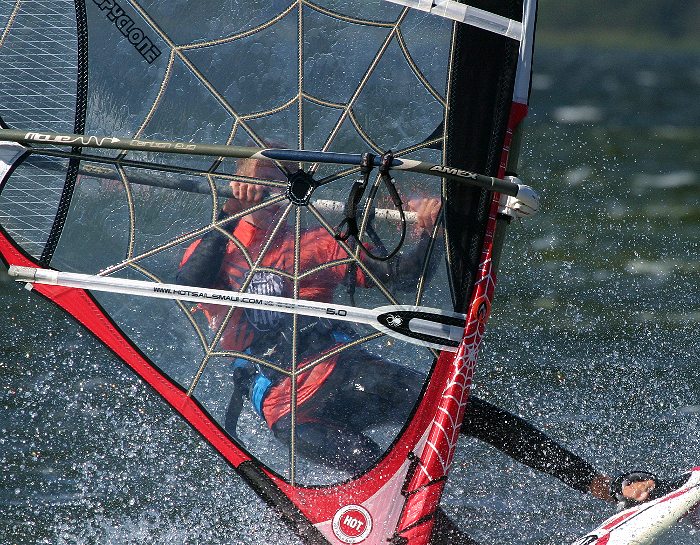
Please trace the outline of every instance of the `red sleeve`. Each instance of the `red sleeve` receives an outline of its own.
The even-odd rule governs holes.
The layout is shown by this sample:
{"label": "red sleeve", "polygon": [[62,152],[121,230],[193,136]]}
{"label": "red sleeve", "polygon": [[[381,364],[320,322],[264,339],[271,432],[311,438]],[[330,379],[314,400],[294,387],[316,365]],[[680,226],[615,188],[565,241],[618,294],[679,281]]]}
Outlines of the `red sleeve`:
{"label": "red sleeve", "polygon": [[201,239],[198,239],[193,242],[188,247],[183,255],[183,256],[179,265],[179,268],[182,268],[183,266],[191,256],[201,241]]}
{"label": "red sleeve", "polygon": [[[319,228],[307,232],[302,236],[300,257],[302,262],[303,270],[307,270],[311,268],[325,264],[329,262],[346,259],[350,256],[337,240],[325,228]],[[324,269],[322,282],[331,284],[335,287],[344,280],[349,265],[345,263]],[[367,287],[370,283],[362,269],[357,266],[356,271],[357,286]]]}

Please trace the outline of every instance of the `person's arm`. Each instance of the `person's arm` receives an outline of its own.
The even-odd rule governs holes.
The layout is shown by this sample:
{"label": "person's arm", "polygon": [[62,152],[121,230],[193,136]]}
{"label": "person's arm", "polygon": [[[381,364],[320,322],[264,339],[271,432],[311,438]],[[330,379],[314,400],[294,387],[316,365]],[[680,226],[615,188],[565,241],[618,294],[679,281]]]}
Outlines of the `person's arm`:
{"label": "person's arm", "polygon": [[[203,236],[185,256],[176,277],[176,283],[184,285],[208,288],[214,287],[226,250],[229,239],[223,232],[217,229],[212,229]],[[255,184],[233,181],[230,185],[233,196],[225,201],[216,221],[221,221],[230,216],[237,213],[246,208],[261,201],[265,194],[265,188]],[[242,219],[255,225],[256,220],[265,220],[257,217],[267,213],[263,210],[243,217]],[[226,229],[232,232],[239,220],[228,223]]]}
{"label": "person's arm", "polygon": [[[190,253],[186,256],[181,265],[176,276],[176,282],[182,285],[209,288],[214,286],[219,273],[229,238],[223,233],[216,229],[212,229],[203,236],[196,244]],[[222,219],[228,216],[223,210],[217,219]]]}
{"label": "person's arm", "polygon": [[589,463],[558,444],[542,432],[521,418],[476,397],[471,395],[462,428],[463,434],[472,436],[493,446],[517,461],[537,470],[554,476],[573,488],[582,492],[589,492],[602,499],[610,500],[609,487],[609,479],[600,473]]}
{"label": "person's arm", "polygon": [[[431,235],[441,208],[441,201],[437,198],[425,199],[415,199],[408,202],[406,206],[406,210],[416,212],[417,218],[415,228],[419,237],[418,243],[408,252],[401,252],[389,261],[379,261],[371,259],[361,253],[362,261],[377,278],[386,283],[391,282],[398,289],[412,290],[423,271],[424,262],[429,248],[432,242]],[[435,269],[434,263],[437,261],[433,255],[432,266],[428,267],[426,280],[430,279]],[[434,252],[438,250],[439,244],[433,248]]]}

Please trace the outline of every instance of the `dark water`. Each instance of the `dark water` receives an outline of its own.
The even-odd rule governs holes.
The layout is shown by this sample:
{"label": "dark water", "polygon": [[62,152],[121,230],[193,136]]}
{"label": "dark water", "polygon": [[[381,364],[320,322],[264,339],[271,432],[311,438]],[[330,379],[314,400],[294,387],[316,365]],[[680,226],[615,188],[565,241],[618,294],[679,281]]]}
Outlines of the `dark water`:
{"label": "dark water", "polygon": [[[532,112],[521,160],[521,176],[543,193],[543,208],[538,217],[512,226],[499,277],[496,302],[477,373],[477,394],[524,416],[607,473],[641,468],[672,476],[700,462],[700,54],[611,52],[596,50],[541,50],[536,57]],[[282,527],[212,449],[90,336],[49,304],[6,282],[0,283],[0,544],[246,543],[286,542]],[[612,513],[610,507],[524,468],[482,445],[462,443],[443,504],[483,544],[565,545]],[[700,543],[700,535],[682,523],[661,541],[664,545]]]}

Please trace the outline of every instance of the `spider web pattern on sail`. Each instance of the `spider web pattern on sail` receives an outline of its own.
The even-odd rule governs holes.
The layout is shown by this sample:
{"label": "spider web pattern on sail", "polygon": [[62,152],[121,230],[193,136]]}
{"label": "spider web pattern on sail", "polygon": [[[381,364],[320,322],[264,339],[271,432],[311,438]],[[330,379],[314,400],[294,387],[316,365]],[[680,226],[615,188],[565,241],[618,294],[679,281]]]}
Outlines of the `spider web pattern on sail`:
{"label": "spider web pattern on sail", "polygon": [[[99,4],[89,3],[91,82],[87,132],[159,139],[195,140],[221,143],[275,145],[332,151],[373,152],[394,149],[396,155],[441,162],[451,23],[382,2],[264,2],[231,2],[232,18],[221,17],[221,6],[215,2],[123,3],[124,11],[163,53],[149,64]],[[119,161],[140,159],[190,170],[166,174],[117,164],[98,175],[84,162],[69,218],[52,265],[62,269],[171,282],[186,249],[210,230],[222,229],[250,267],[239,288],[247,290],[255,273],[270,272],[283,276],[293,296],[298,296],[304,284],[318,274],[354,263],[374,288],[356,291],[357,304],[370,307],[395,303],[450,307],[449,295],[436,287],[445,284],[440,236],[422,262],[412,289],[403,293],[375,274],[358,249],[342,242],[342,255],[304,271],[300,266],[301,234],[311,229],[330,235],[340,219],[312,206],[302,208],[290,205],[282,195],[286,183],[281,169],[275,179],[245,179],[239,175],[240,164],[228,160],[100,151],[96,154]],[[293,321],[291,360],[285,364],[267,355],[228,349],[221,341],[235,318],[235,309],[226,310],[213,324],[200,310],[176,303],[129,300],[116,296],[98,295],[100,303],[158,367],[195,397],[222,426],[230,389],[231,360],[239,357],[285,376],[297,378],[330,357],[361,345],[370,353],[405,360],[404,365],[426,377],[434,354],[389,343],[377,334],[357,327],[357,337],[310,357],[298,358],[300,320]],[[250,409],[245,409],[238,426],[240,442],[267,465],[293,482],[329,482],[316,466],[295,457],[294,426],[284,449]],[[247,181],[266,186],[269,195],[260,204],[223,219],[217,214],[223,202],[214,191],[214,182]],[[254,256],[228,228],[254,210],[277,207],[264,244]],[[311,165],[280,165],[284,171],[302,167],[329,181],[313,197],[344,200],[358,169]],[[206,181],[212,189],[209,195],[184,194],[138,184],[143,176],[190,178]],[[404,176],[396,179],[404,197],[440,194],[435,180]],[[290,268],[275,267],[264,261],[281,242],[283,232],[294,235],[293,258]],[[386,450],[402,426],[372,431]],[[389,245],[397,237],[397,226],[374,223]],[[428,270],[433,268],[440,281],[428,282]],[[291,403],[295,406],[296,382],[292,380]],[[416,399],[406,399],[406,418]],[[389,202],[380,190],[377,201],[384,206]],[[417,244],[412,233],[405,251]]]}

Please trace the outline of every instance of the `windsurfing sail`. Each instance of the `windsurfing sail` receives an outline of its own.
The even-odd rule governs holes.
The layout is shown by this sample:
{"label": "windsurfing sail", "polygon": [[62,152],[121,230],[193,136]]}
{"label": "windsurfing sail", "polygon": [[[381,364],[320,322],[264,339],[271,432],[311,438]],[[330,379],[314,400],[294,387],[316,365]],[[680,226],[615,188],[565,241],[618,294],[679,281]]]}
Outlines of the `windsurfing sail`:
{"label": "windsurfing sail", "polygon": [[[368,308],[430,307],[467,316],[456,352],[409,344],[361,322],[348,325],[330,312],[323,318],[260,308],[241,308],[34,283],[33,291],[57,304],[89,330],[191,424],[283,518],[305,543],[425,544],[446,539],[445,528],[436,526],[440,497],[448,475],[495,286],[495,267],[509,218],[499,213],[500,191],[517,193],[517,186],[465,184],[477,174],[491,180],[516,174],[518,134],[528,106],[536,0],[474,1],[466,11],[456,2],[419,3],[370,0],[171,2],[56,0],[52,3],[0,0],[0,126],[11,131],[0,145],[0,254],[6,264],[111,279],[203,287],[266,296]],[[296,155],[265,155],[250,159],[214,147],[213,155],[195,153],[193,141],[232,148],[304,150]],[[466,13],[497,27],[504,21],[518,34],[473,26]],[[215,256],[212,266],[195,266],[198,260]],[[424,172],[399,165],[434,165]],[[401,327],[398,315],[386,318]]]}

